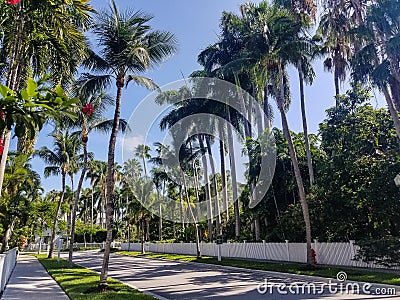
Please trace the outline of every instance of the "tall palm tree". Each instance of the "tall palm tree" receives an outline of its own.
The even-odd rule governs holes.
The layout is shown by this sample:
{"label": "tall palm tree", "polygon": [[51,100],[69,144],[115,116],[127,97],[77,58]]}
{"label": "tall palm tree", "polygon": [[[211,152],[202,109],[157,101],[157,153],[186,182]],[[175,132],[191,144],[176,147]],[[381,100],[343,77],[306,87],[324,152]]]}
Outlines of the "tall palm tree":
{"label": "tall palm tree", "polygon": [[146,160],[151,158],[150,151],[151,150],[149,146],[142,144],[140,145],[138,145],[135,149],[135,156],[141,159],[143,164],[143,168],[145,176],[147,177],[148,174],[147,173]]}
{"label": "tall palm tree", "polygon": [[395,106],[396,99],[400,97],[398,93],[398,88],[400,85],[400,70],[399,66],[400,60],[399,49],[397,41],[400,34],[399,30],[400,24],[399,17],[400,13],[399,6],[399,0],[391,1],[380,0],[370,7],[364,22],[359,25],[355,31],[358,38],[362,41],[362,45],[356,53],[351,63],[353,70],[352,76],[357,81],[363,82],[368,81],[376,85],[383,94],[387,103],[390,114],[391,114],[398,137],[400,138],[400,121],[398,113]]}
{"label": "tall palm tree", "polygon": [[[96,92],[86,95],[80,92],[78,88],[76,95],[79,100],[78,105],[78,110],[76,111],[78,118],[72,124],[68,119],[64,121],[72,127],[80,127],[80,130],[76,134],[80,133],[83,151],[83,161],[81,173],[78,183],[77,189],[75,193],[75,199],[72,206],[71,219],[70,244],[68,265],[72,266],[73,245],[74,241],[76,216],[77,209],[78,207],[80,194],[88,166],[88,156],[87,145],[90,131],[96,131],[106,133],[112,129],[113,121],[114,120],[102,118],[104,113],[113,102],[109,96],[103,93]],[[120,120],[120,130],[124,132],[128,123],[124,120]]]}
{"label": "tall palm tree", "polygon": [[325,69],[330,72],[333,72],[335,91],[335,96],[340,95],[340,83],[343,83],[346,79],[347,75],[347,71],[349,68],[349,61],[353,55],[352,51],[350,38],[347,34],[351,27],[347,16],[341,5],[334,5],[332,6],[328,6],[321,17],[317,33],[322,36],[323,42],[321,53],[328,53],[329,56],[324,60],[323,64]]}
{"label": "tall palm tree", "polygon": [[55,132],[51,135],[55,141],[53,142],[54,148],[52,150],[45,146],[38,150],[36,154],[49,166],[45,166],[44,173],[45,177],[48,177],[52,175],[61,175],[61,193],[58,202],[55,218],[53,223],[50,241],[50,245],[48,257],[52,258],[54,246],[54,241],[61,204],[63,204],[66,185],[66,177],[70,172],[78,152],[81,148],[81,144],[79,139],[71,135],[68,130],[64,130],[56,128]]}
{"label": "tall palm tree", "polygon": [[154,184],[151,180],[146,178],[142,178],[135,182],[135,184],[131,188],[132,193],[134,197],[140,204],[135,206],[139,209],[135,212],[140,215],[139,222],[140,220],[141,234],[141,251],[144,255],[144,243],[148,237],[149,225],[148,221],[150,217],[150,213],[151,209],[147,209],[156,204],[153,190]]}
{"label": "tall palm tree", "polygon": [[176,42],[173,34],[163,31],[152,30],[148,23],[153,18],[139,11],[133,12],[120,13],[114,1],[112,0],[109,10],[99,14],[93,26],[93,31],[96,36],[100,50],[99,54],[92,51],[89,59],[83,64],[92,71],[98,72],[94,75],[86,75],[86,81],[83,87],[93,91],[94,87],[100,90],[110,86],[113,78],[117,87],[117,93],[115,103],[114,120],[109,143],[108,152],[107,197],[107,206],[106,210],[107,220],[107,238],[99,285],[100,290],[107,290],[107,277],[113,225],[114,169],[114,158],[116,139],[119,126],[122,95],[122,89],[132,81],[149,89],[157,89],[157,85],[150,79],[139,75],[138,74],[161,63],[176,51]]}
{"label": "tall palm tree", "polygon": [[[226,14],[223,19],[228,27],[228,31],[222,37],[222,39],[229,37],[230,39],[219,44],[222,49],[229,49],[224,43],[241,45],[237,49],[230,47],[231,51],[234,51],[231,56],[239,66],[235,70],[243,70],[245,64],[258,64],[260,69],[267,75],[268,90],[272,90],[272,94],[276,101],[281,117],[283,130],[287,141],[297,184],[304,217],[307,246],[307,261],[310,265],[312,261],[311,252],[311,227],[307,202],[296,153],[294,148],[286,115],[290,97],[286,67],[290,64],[297,65],[302,56],[305,43],[298,38],[302,28],[302,23],[297,19],[288,10],[279,8],[277,5],[272,6],[266,2],[261,2],[255,10],[247,10],[250,15],[241,18],[230,14]],[[232,74],[232,64],[225,60],[226,67]],[[251,23],[260,21],[264,26],[258,26],[259,30],[254,30],[257,28]],[[223,63],[221,68],[224,69]],[[211,66],[215,65],[215,61]],[[253,30],[248,31],[249,28]]]}
{"label": "tall palm tree", "polygon": [[314,182],[314,171],[309,139],[308,134],[307,118],[306,114],[305,99],[304,83],[308,84],[312,84],[315,74],[311,62],[316,55],[317,49],[316,45],[307,32],[313,24],[312,20],[315,20],[315,12],[310,11],[307,6],[299,10],[298,7],[297,2],[304,2],[302,1],[293,1],[289,7],[284,7],[287,5],[283,5],[283,7],[289,9],[302,23],[303,29],[297,38],[303,41],[303,46],[305,43],[309,46],[302,48],[303,52],[296,66],[298,73],[299,82],[300,102],[302,121],[303,132],[305,144],[310,185],[312,186]]}
{"label": "tall palm tree", "polygon": [[[97,206],[97,216],[99,219],[99,223],[102,228],[104,228],[104,210],[106,202],[107,194],[107,163],[102,161],[92,160],[89,164],[87,177],[90,178],[91,183],[92,187],[92,192],[94,198],[95,187],[99,190],[99,194]],[[93,224],[94,219],[91,223]]]}
{"label": "tall palm tree", "polygon": [[304,217],[305,225],[307,248],[307,263],[312,264],[311,245],[311,225],[309,216],[309,212],[307,200],[295,149],[293,143],[286,115],[288,95],[287,91],[289,88],[287,79],[285,75],[285,69],[289,63],[298,63],[302,56],[302,52],[304,48],[302,41],[299,41],[298,36],[302,26],[301,22],[295,19],[290,12],[283,10],[276,11],[275,8],[270,8],[274,11],[268,25],[270,31],[268,35],[267,46],[263,59],[267,58],[271,66],[270,80],[277,105],[281,116],[283,132],[288,143],[290,155],[298,188],[299,195]]}

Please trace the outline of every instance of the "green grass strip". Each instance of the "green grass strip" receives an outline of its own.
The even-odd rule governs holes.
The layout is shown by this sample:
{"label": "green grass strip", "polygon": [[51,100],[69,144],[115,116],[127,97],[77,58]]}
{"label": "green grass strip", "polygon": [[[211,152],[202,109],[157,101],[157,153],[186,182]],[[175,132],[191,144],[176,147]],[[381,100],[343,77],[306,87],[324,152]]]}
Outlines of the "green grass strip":
{"label": "green grass strip", "polygon": [[353,269],[346,267],[334,267],[318,266],[313,270],[307,270],[305,264],[295,263],[284,263],[272,262],[256,261],[222,258],[222,262],[218,262],[217,258],[211,257],[202,257],[202,259],[198,259],[194,256],[170,254],[152,253],[147,253],[143,255],[139,252],[134,252],[120,251],[115,253],[117,254],[146,257],[149,258],[159,258],[163,259],[202,263],[217,265],[237,267],[249,269],[287,273],[293,274],[315,276],[330,278],[336,278],[337,273],[341,271],[347,272],[348,280],[395,285],[400,285],[400,276],[394,272],[377,271],[361,269]]}
{"label": "green grass strip", "polygon": [[106,299],[121,300],[135,299],[140,300],[149,300],[154,298],[148,295],[142,293],[128,286],[123,284],[116,280],[109,278],[108,280],[109,288],[108,292],[100,293],[97,290],[97,286],[99,282],[99,275],[93,271],[77,265],[75,265],[71,268],[68,268],[67,261],[63,260],[57,261],[57,259],[48,259],[46,255],[35,255],[48,272],[57,282],[72,300],[104,300]]}

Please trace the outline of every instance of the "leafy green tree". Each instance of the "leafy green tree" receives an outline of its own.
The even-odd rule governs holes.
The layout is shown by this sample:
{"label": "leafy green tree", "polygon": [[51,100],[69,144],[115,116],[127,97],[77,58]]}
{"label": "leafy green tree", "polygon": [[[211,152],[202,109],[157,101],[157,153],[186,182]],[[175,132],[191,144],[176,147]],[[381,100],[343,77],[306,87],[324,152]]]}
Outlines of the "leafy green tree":
{"label": "leafy green tree", "polygon": [[316,197],[322,202],[322,209],[321,214],[326,225],[319,226],[320,232],[315,234],[318,238],[330,241],[340,241],[366,239],[378,239],[385,236],[398,236],[400,221],[397,212],[399,208],[399,192],[393,181],[398,172],[399,164],[398,140],[389,115],[385,109],[374,109],[369,102],[370,96],[369,91],[364,89],[359,85],[354,85],[352,89],[338,99],[338,106],[327,111],[328,117],[320,127],[321,139],[321,149],[328,155],[321,166],[319,186]]}
{"label": "leafy green tree", "polygon": [[4,172],[7,158],[11,129],[14,127],[15,136],[19,137],[27,135],[33,138],[38,130],[39,132],[45,123],[49,118],[54,119],[58,118],[62,116],[74,119],[75,115],[70,111],[74,106],[76,100],[67,98],[62,88],[58,86],[53,89],[46,86],[48,77],[45,77],[36,82],[32,79],[28,79],[27,87],[16,93],[6,86],[0,84],[0,109],[3,117],[0,118],[0,130],[3,134],[4,140],[4,146],[2,154],[0,170],[0,196],[2,189],[2,185],[4,178]]}
{"label": "leafy green tree", "polygon": [[9,241],[17,224],[25,224],[30,212],[30,205],[31,201],[36,200],[39,196],[41,191],[39,175],[34,171],[33,171],[29,162],[31,158],[31,154],[14,154],[9,157],[10,160],[6,170],[4,182],[4,192],[1,198],[0,203],[2,214],[2,218],[0,218],[2,222],[2,226],[5,230],[2,241],[2,251],[7,250]]}
{"label": "leafy green tree", "polygon": [[[82,32],[89,25],[90,17],[89,13],[94,10],[87,4],[88,0],[81,0],[65,1],[61,0],[49,1],[22,0],[16,5],[10,5],[2,1],[0,5],[1,16],[0,27],[1,34],[0,39],[0,74],[5,80],[6,86],[13,91],[19,91],[29,84],[28,77],[40,77],[51,72],[53,76],[53,82],[61,85],[71,80],[79,65],[86,54],[86,48],[85,37]],[[4,154],[0,163],[0,193],[3,179],[7,155],[11,137],[11,127],[2,128],[4,137]],[[20,140],[32,140],[26,144],[31,147],[34,142],[32,131],[29,136],[22,134],[17,135]],[[25,143],[19,143],[20,147]]]}

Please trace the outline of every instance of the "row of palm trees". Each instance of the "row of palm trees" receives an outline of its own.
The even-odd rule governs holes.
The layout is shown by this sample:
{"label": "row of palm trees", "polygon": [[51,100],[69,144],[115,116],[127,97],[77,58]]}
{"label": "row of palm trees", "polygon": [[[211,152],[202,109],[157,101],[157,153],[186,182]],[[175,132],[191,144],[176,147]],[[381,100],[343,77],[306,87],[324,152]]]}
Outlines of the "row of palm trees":
{"label": "row of palm trees", "polygon": [[[282,128],[287,141],[303,213],[306,231],[307,251],[307,261],[311,264],[311,227],[305,189],[286,116],[290,103],[290,82],[287,70],[289,66],[295,67],[298,72],[303,129],[308,165],[309,181],[312,186],[315,179],[308,136],[305,103],[304,83],[311,84],[315,75],[311,63],[318,56],[329,55],[323,63],[328,70],[333,70],[336,95],[339,96],[339,82],[345,80],[347,71],[351,69],[353,79],[362,82],[370,82],[383,92],[393,119],[399,137],[399,117],[394,105],[398,92],[399,54],[396,42],[399,36],[398,23],[399,9],[394,7],[396,1],[376,1],[368,2],[352,1],[346,3],[339,1],[326,1],[316,36],[310,36],[309,29],[315,25],[314,9],[316,5],[311,2],[296,1],[290,5],[278,2],[271,4],[264,2],[256,5],[248,4],[241,5],[241,14],[224,13],[221,22],[222,33],[218,42],[210,46],[200,53],[198,61],[205,69],[195,74],[227,80],[245,89],[263,105],[266,116],[271,117],[269,98],[274,98],[282,121]],[[245,133],[246,137],[251,137],[250,132]]]}
{"label": "row of palm trees", "polygon": [[[173,34],[152,29],[149,25],[151,17],[141,12],[119,12],[113,0],[109,9],[91,18],[92,9],[85,0],[75,0],[68,4],[63,1],[38,1],[23,0],[14,6],[1,3],[1,28],[4,33],[1,41],[2,73],[9,89],[21,90],[29,76],[40,76],[47,72],[52,73],[54,82],[63,85],[78,102],[73,124],[66,119],[56,120],[68,129],[58,125],[53,134],[55,143],[53,149],[44,147],[37,152],[47,163],[45,175],[56,174],[61,175],[62,189],[54,222],[49,256],[51,256],[58,217],[65,192],[66,178],[70,178],[74,195],[70,220],[70,249],[69,260],[71,264],[76,218],[85,178],[90,177],[93,187],[99,184],[104,205],[107,235],[99,287],[102,291],[107,288],[107,272],[115,218],[129,218],[128,204],[123,214],[115,212],[117,172],[115,161],[115,146],[118,133],[128,128],[120,117],[123,88],[133,82],[152,90],[160,90],[155,82],[139,74],[160,64],[176,51],[176,42]],[[300,100],[310,186],[316,181],[307,131],[304,84],[311,84],[315,75],[312,66],[313,60],[322,55],[327,57],[323,65],[329,70],[333,70],[336,96],[340,94],[340,82],[345,80],[346,72],[350,71],[354,80],[371,83],[379,88],[384,95],[400,138],[400,122],[396,108],[400,107],[400,81],[398,35],[399,0],[362,1],[356,0],[348,2],[328,0],[323,3],[321,21],[316,25],[316,4],[312,1],[299,1],[251,4],[241,5],[241,14],[224,13],[221,20],[221,32],[219,40],[199,53],[198,60],[203,69],[192,74],[192,81],[201,76],[225,80],[248,92],[262,105],[266,118],[260,119],[243,97],[239,104],[245,108],[250,119],[255,119],[259,131],[268,130],[272,119],[271,98],[275,100],[282,122],[283,133],[287,142],[303,214],[307,245],[307,261],[311,264],[311,228],[305,187],[301,173],[286,114],[290,104],[290,79],[287,71],[289,66],[294,66],[298,72]],[[238,199],[238,175],[233,144],[234,136],[245,137],[249,166],[248,182],[250,203],[257,178],[257,161],[260,151],[254,153],[252,129],[235,110],[226,105],[217,105],[210,100],[188,98],[176,104],[174,110],[164,117],[160,125],[161,129],[170,128],[186,116],[201,112],[212,113],[234,125],[226,129],[218,122],[209,125],[226,137],[218,142],[221,174],[217,174],[213,159],[207,160],[206,154],[212,158],[214,145],[210,135],[200,133],[184,142],[182,170],[172,170],[185,180],[185,172],[190,173],[196,182],[191,189],[186,182],[178,184],[168,181],[164,170],[157,164],[162,156],[175,152],[164,145],[156,145],[158,156],[150,160],[154,170],[148,174],[146,163],[150,157],[148,144],[136,148],[136,155],[143,165],[142,174],[138,173],[137,161],[124,164],[132,173],[121,179],[121,184],[131,187],[125,192],[151,207],[158,204],[161,215],[164,211],[159,199],[167,195],[177,199],[182,224],[190,219],[194,224],[197,245],[200,239],[199,225],[193,205],[206,199],[208,236],[212,239],[213,234],[221,234],[222,215],[220,206],[228,207],[228,198]],[[107,165],[98,162],[98,177],[90,166],[91,154],[87,152],[88,135],[93,130],[110,132]],[[137,221],[144,233],[152,210],[139,205]],[[188,91],[184,89],[171,93],[161,93],[156,101],[176,103],[174,97],[180,98]],[[236,237],[241,235],[240,206],[238,201],[234,201],[233,206]],[[95,49],[88,47],[83,32],[90,28],[98,41]],[[103,93],[113,82],[117,88],[115,101]],[[114,106],[114,119],[104,120],[102,115],[112,102]],[[88,70],[77,80],[72,80],[79,65]],[[12,128],[6,128],[4,132],[6,154]],[[0,183],[4,173],[7,155],[2,155]],[[74,188],[73,176],[79,170],[80,174],[76,192]],[[148,179],[151,174],[156,185],[155,193]],[[311,37],[309,30],[317,26],[317,35]],[[69,128],[79,131],[69,136]],[[259,228],[260,222],[255,218],[254,227]],[[226,160],[227,154],[229,159],[229,178]],[[216,216],[214,233],[212,215]],[[160,237],[162,232],[162,221],[160,220]],[[206,88],[213,92],[212,84]]]}
{"label": "row of palm trees", "polygon": [[[152,17],[140,12],[119,13],[115,1],[111,1],[109,10],[93,16],[94,11],[86,0],[62,1],[40,1],[23,0],[12,4],[1,2],[1,27],[2,33],[1,45],[2,73],[5,77],[6,84],[12,90],[18,90],[25,85],[28,77],[51,73],[53,82],[64,86],[71,90],[71,95],[81,100],[85,105],[76,109],[83,143],[79,146],[75,142],[67,147],[83,147],[81,171],[72,211],[71,226],[71,238],[73,242],[76,207],[87,168],[88,159],[87,144],[88,132],[93,128],[110,130],[111,135],[108,149],[106,219],[108,232],[103,265],[99,288],[104,290],[107,286],[107,276],[108,262],[112,238],[114,195],[114,157],[116,137],[123,124],[120,120],[120,111],[122,95],[122,89],[132,81],[153,90],[158,87],[151,79],[138,75],[148,69],[157,66],[176,51],[176,42],[172,33],[154,30],[148,24]],[[117,86],[117,96],[114,102],[115,108],[114,118],[103,126],[90,123],[89,117],[96,114],[91,99],[100,96],[97,94],[110,86],[113,78]],[[58,153],[44,148],[38,152],[51,165],[46,170],[46,175],[58,172],[62,176],[62,196],[65,192],[65,178],[73,172],[74,165],[70,164],[72,158],[63,152]],[[96,51],[91,48],[83,32],[89,29],[97,38]],[[92,73],[85,74],[74,83],[74,77],[80,65]],[[7,154],[12,128],[8,128],[4,131],[5,141],[5,153]],[[2,183],[7,156],[3,154],[0,172],[0,180]],[[61,149],[63,133],[55,132],[60,138],[55,147]],[[52,254],[55,226],[53,226],[50,255]],[[58,203],[63,203],[61,195]]]}

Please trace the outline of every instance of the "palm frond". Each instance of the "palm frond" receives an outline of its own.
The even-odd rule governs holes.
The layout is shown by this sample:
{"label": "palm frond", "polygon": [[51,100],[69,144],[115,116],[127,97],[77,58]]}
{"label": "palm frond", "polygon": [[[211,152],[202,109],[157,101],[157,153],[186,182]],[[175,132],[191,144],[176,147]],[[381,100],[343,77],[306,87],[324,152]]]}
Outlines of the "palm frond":
{"label": "palm frond", "polygon": [[142,86],[150,90],[156,90],[160,92],[161,92],[161,90],[158,86],[152,79],[137,75],[134,75],[132,74],[127,76],[126,85],[127,86],[132,81],[134,81],[137,85]]}
{"label": "palm frond", "polygon": [[79,86],[81,91],[84,95],[88,95],[94,92],[100,92],[105,90],[110,87],[111,83],[112,76],[110,75],[93,75],[88,73],[84,73],[81,77],[81,78],[77,80],[76,84]]}

